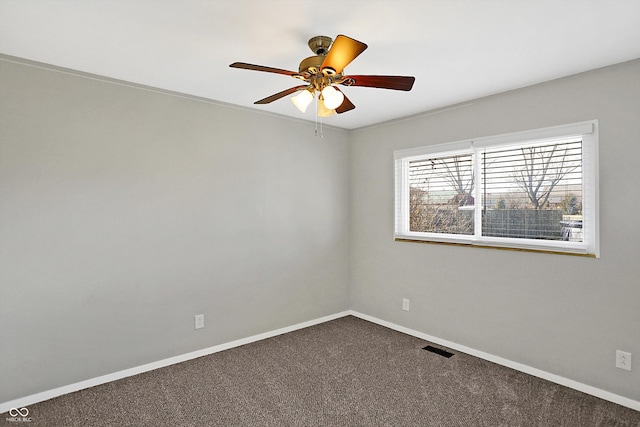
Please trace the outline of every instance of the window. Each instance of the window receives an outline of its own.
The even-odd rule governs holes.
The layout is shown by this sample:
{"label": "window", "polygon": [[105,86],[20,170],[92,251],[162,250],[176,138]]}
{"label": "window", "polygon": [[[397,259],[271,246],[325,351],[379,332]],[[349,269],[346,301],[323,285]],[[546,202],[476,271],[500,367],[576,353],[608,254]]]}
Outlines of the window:
{"label": "window", "polygon": [[396,181],[395,240],[412,240],[533,250],[599,256],[598,215],[598,122],[594,120],[586,122],[406,150],[396,151],[394,155]]}

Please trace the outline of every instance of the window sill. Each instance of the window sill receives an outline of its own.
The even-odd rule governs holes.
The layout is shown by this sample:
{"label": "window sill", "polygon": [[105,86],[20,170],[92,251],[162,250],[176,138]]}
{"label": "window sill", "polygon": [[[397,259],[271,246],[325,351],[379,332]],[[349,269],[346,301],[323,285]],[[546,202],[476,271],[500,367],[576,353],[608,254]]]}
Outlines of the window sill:
{"label": "window sill", "polygon": [[592,258],[598,258],[595,254],[576,252],[571,252],[559,250],[552,250],[544,248],[537,249],[535,248],[509,247],[475,243],[471,242],[453,242],[417,239],[402,237],[395,237],[393,241],[400,242],[406,242],[441,245],[458,246],[478,248],[504,250],[510,251],[529,252],[559,255],[565,255]]}

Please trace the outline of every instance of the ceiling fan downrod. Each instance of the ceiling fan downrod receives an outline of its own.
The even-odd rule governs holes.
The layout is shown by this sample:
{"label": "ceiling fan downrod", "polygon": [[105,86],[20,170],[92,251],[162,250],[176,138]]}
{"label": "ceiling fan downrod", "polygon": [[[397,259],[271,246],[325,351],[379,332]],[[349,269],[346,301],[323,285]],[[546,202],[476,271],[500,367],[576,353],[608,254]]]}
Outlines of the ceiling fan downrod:
{"label": "ceiling fan downrod", "polygon": [[328,52],[333,41],[330,37],[324,36],[315,36],[308,41],[308,45],[312,52],[317,55],[321,56],[325,56]]}

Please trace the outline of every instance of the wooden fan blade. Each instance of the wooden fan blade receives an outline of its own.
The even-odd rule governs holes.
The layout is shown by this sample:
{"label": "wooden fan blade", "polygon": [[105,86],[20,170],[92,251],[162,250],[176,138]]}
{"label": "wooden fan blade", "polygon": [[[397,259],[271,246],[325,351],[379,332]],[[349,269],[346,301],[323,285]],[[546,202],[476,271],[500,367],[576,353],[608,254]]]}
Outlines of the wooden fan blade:
{"label": "wooden fan blade", "polygon": [[[355,109],[355,105],[344,95],[344,100],[340,106],[335,109],[336,113],[339,114]],[[334,86],[336,89],[344,94],[340,89]]]}
{"label": "wooden fan blade", "polygon": [[299,90],[304,89],[305,89],[309,86],[306,85],[302,85],[294,87],[293,87],[265,98],[258,101],[254,102],[254,104],[267,104],[286,96],[294,93]]}
{"label": "wooden fan blade", "polygon": [[405,76],[387,76],[365,75],[356,75],[354,76],[347,76],[347,79],[342,84],[349,86],[358,86],[388,89],[410,91],[415,81],[415,77]]}
{"label": "wooden fan blade", "polygon": [[298,74],[295,72],[276,68],[257,65],[240,62],[237,62],[230,64],[230,67],[251,70],[267,72],[281,74],[291,76]]}
{"label": "wooden fan blade", "polygon": [[332,69],[335,73],[340,74],[347,65],[351,62],[369,46],[363,43],[343,35],[338,35],[332,45],[321,66],[321,70],[328,68]]}

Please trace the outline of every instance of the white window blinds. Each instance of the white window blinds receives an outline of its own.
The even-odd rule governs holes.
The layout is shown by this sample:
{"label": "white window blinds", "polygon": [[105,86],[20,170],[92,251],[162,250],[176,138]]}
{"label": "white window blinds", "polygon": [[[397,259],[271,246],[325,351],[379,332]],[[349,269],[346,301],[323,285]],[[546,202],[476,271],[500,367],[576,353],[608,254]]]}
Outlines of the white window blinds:
{"label": "white window blinds", "polygon": [[541,145],[536,144],[515,148],[486,149],[481,152],[481,168],[483,209],[482,218],[482,236],[554,240],[561,240],[570,235],[576,241],[582,241],[581,233],[582,225],[582,138],[571,138]]}

